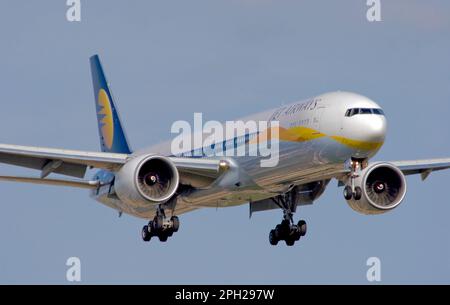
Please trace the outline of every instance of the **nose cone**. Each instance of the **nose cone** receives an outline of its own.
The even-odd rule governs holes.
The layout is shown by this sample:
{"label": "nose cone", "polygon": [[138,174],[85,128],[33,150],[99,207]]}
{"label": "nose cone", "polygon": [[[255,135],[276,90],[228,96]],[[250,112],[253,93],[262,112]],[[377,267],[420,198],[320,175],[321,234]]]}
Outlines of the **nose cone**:
{"label": "nose cone", "polygon": [[355,150],[355,156],[362,157],[372,156],[380,149],[384,142],[387,130],[387,122],[382,109],[377,103],[363,96],[352,94],[347,94],[342,100],[340,111],[342,111],[342,116],[341,135],[345,145]]}
{"label": "nose cone", "polygon": [[363,140],[368,142],[383,143],[385,139],[387,130],[387,124],[385,116],[372,114],[365,117],[364,118],[363,122],[360,123],[360,130],[361,134],[360,135]]}
{"label": "nose cone", "polygon": [[355,115],[351,117],[345,117],[344,119],[342,131],[342,136],[347,139],[356,143],[360,143],[362,148],[367,148],[367,150],[372,150],[369,148],[375,147],[379,148],[383,143],[385,139],[387,130],[387,124],[386,119],[384,115],[372,114],[362,114],[358,115]]}

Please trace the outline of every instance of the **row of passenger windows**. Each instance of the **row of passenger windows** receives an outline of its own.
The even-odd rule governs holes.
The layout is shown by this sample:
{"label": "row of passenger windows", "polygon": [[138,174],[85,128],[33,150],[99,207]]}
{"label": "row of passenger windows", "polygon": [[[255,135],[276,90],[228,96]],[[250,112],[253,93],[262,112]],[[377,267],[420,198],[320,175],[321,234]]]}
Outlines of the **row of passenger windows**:
{"label": "row of passenger windows", "polygon": [[353,109],[348,109],[345,114],[346,117],[350,117],[359,114],[369,114],[384,115],[384,113],[382,109],[372,108],[351,108]]}
{"label": "row of passenger windows", "polygon": [[226,140],[222,142],[214,143],[205,147],[198,148],[190,151],[181,153],[181,157],[203,156],[207,156],[205,152],[211,153],[216,152],[225,152],[228,150],[234,149],[243,144],[247,143],[258,135],[258,131],[257,133],[248,134],[248,133],[242,136],[231,138],[233,139]]}

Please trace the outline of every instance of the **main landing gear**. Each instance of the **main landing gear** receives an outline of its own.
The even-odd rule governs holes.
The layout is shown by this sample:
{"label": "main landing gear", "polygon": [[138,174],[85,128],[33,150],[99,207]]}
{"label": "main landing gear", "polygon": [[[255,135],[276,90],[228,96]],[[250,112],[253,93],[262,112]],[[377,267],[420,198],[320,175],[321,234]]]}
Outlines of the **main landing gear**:
{"label": "main landing gear", "polygon": [[164,209],[161,204],[158,206],[156,214],[153,220],[149,221],[148,225],[145,225],[142,229],[142,239],[146,242],[150,241],[152,237],[157,236],[161,242],[166,242],[168,238],[172,236],[173,234],[179,230],[180,222],[178,217],[174,216],[170,217],[171,218],[166,217]]}
{"label": "main landing gear", "polygon": [[269,232],[269,241],[271,245],[277,245],[279,241],[284,240],[287,246],[292,246],[302,237],[306,235],[307,231],[307,225],[305,221],[301,220],[296,224],[294,223],[293,216],[296,210],[297,200],[297,189],[295,186],[291,191],[285,194],[272,198],[275,204],[280,207],[283,211],[283,218],[282,222]]}

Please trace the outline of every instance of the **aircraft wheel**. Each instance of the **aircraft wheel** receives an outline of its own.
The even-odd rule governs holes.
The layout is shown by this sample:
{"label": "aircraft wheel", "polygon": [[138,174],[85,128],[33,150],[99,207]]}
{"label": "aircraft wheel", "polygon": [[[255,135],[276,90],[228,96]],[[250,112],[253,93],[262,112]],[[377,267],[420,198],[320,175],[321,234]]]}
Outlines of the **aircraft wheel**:
{"label": "aircraft wheel", "polygon": [[291,229],[291,227],[289,221],[285,221],[283,220],[281,224],[277,225],[276,228],[277,237],[279,240],[283,240],[287,238],[287,236],[289,236]]}
{"label": "aircraft wheel", "polygon": [[354,198],[356,200],[360,200],[362,196],[362,189],[359,187],[355,187],[355,191]]}
{"label": "aircraft wheel", "polygon": [[171,218],[172,228],[173,232],[177,232],[179,230],[180,222],[178,217],[176,216],[172,216]]}
{"label": "aircraft wheel", "polygon": [[158,236],[160,241],[162,242],[166,242],[168,238],[168,235],[165,233],[161,232]]}
{"label": "aircraft wheel", "polygon": [[153,223],[153,228],[157,231],[161,230],[163,227],[163,225],[164,219],[162,215],[159,215],[155,217]]}
{"label": "aircraft wheel", "polygon": [[286,238],[285,242],[287,246],[293,246],[295,244],[295,240],[291,237],[287,239]]}
{"label": "aircraft wheel", "polygon": [[307,231],[307,226],[306,221],[302,220],[300,220],[297,225],[298,227],[298,231],[302,237],[306,235]]}
{"label": "aircraft wheel", "polygon": [[276,235],[278,235],[275,229],[272,229],[269,234],[269,240],[270,244],[274,246],[277,245],[279,240],[278,241],[278,236]]}
{"label": "aircraft wheel", "polygon": [[147,242],[150,241],[151,237],[151,233],[149,232],[149,228],[146,224],[142,229],[142,237],[143,241]]}
{"label": "aircraft wheel", "polygon": [[345,200],[351,200],[353,196],[352,189],[350,186],[346,186],[344,189],[343,193],[344,195]]}

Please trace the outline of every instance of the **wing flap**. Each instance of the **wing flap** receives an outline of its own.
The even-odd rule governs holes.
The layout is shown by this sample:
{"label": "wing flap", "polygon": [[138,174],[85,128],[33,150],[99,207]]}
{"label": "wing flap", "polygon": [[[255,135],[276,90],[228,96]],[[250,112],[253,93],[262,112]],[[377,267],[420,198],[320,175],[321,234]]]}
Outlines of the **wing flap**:
{"label": "wing flap", "polygon": [[180,175],[180,179],[183,184],[191,185],[191,186],[199,188],[204,188],[209,186],[224,172],[230,167],[230,162],[226,160],[220,159],[192,158],[188,158],[170,157],[169,159],[172,161],[179,171]]}

